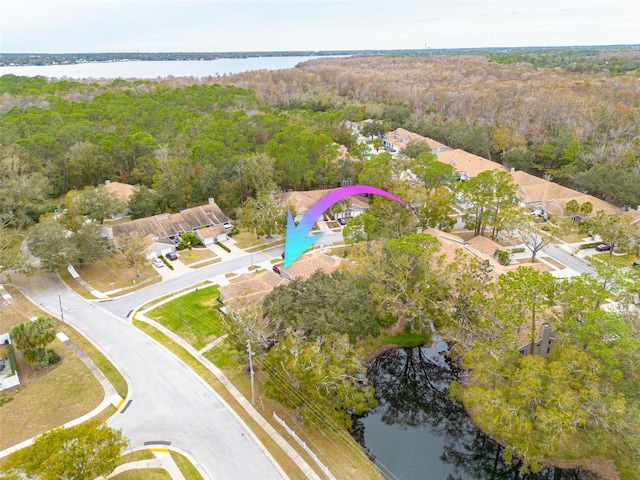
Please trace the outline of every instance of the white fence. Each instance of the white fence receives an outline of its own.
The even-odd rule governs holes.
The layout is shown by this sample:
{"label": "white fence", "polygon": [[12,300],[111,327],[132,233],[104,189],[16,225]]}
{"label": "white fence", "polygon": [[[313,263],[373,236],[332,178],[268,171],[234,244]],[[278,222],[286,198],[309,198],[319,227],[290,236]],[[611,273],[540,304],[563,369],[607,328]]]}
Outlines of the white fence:
{"label": "white fence", "polygon": [[309,454],[330,480],[336,480],[327,467],[319,460],[317,456],[295,432],[273,411],[273,416],[286,430],[289,434],[293,436],[297,443],[301,445],[305,451]]}
{"label": "white fence", "polygon": [[19,377],[17,372],[13,375],[8,377],[2,378],[0,378],[0,391],[14,387],[20,385]]}

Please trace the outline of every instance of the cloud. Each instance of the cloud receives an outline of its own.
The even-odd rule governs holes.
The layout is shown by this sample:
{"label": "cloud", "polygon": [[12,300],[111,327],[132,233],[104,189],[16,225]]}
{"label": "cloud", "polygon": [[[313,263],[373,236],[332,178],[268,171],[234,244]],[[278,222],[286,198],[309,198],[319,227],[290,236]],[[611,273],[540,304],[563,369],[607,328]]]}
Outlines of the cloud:
{"label": "cloud", "polygon": [[0,0],[3,14],[0,18],[0,52],[185,51],[325,50],[342,49],[395,49],[422,48],[426,43],[433,48],[451,48],[499,46],[607,44],[616,43],[640,43],[640,2],[621,0],[584,2],[571,0],[545,1],[522,0],[500,1],[483,1],[475,0],[374,2],[365,0],[335,1],[294,0],[277,2],[269,0],[244,1],[200,0],[50,0]]}

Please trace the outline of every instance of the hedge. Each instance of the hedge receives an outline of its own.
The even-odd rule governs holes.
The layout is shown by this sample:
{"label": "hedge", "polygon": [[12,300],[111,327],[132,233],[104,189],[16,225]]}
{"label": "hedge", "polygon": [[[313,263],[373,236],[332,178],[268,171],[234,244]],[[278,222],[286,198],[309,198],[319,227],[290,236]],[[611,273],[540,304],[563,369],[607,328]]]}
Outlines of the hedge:
{"label": "hedge", "polygon": [[227,246],[217,241],[214,243],[219,246],[225,250],[230,253],[231,251]]}
{"label": "hedge", "polygon": [[17,363],[17,359],[16,359],[14,346],[12,344],[8,344],[7,346],[7,350],[10,366],[12,373],[12,374],[18,371]]}
{"label": "hedge", "polygon": [[603,242],[591,242],[589,243],[581,244],[579,248],[582,250],[582,249],[593,248],[602,243]]}
{"label": "hedge", "polygon": [[169,262],[165,257],[161,255],[159,258],[163,261],[163,262],[170,270],[174,270],[174,268],[172,264],[170,263]]}

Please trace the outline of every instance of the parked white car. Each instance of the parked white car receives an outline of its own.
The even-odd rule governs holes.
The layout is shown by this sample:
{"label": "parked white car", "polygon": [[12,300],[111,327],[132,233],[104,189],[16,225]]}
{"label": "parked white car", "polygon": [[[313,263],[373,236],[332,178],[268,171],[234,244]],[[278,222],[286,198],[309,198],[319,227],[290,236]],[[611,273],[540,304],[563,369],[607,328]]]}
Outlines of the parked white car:
{"label": "parked white car", "polygon": [[153,261],[153,265],[157,268],[164,267],[164,262],[159,258],[155,258]]}

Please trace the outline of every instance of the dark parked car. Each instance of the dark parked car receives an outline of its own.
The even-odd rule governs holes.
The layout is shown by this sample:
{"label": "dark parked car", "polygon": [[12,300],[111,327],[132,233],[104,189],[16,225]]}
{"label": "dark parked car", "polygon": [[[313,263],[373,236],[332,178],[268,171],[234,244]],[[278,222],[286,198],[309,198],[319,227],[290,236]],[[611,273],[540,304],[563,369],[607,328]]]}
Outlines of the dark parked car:
{"label": "dark parked car", "polygon": [[344,218],[340,218],[337,220],[339,224],[344,226],[345,224],[346,226],[346,220]]}
{"label": "dark parked car", "polygon": [[608,251],[612,248],[609,245],[605,244],[600,244],[596,246],[596,250],[599,252],[603,252]]}
{"label": "dark parked car", "polygon": [[281,273],[281,265],[273,265],[272,269],[275,274],[280,275]]}
{"label": "dark parked car", "polygon": [[170,252],[165,255],[167,259],[172,260],[172,261],[177,260],[178,256],[175,252]]}
{"label": "dark parked car", "polygon": [[634,262],[633,262],[632,266],[635,267],[639,267],[640,265],[640,261],[636,261]]}

